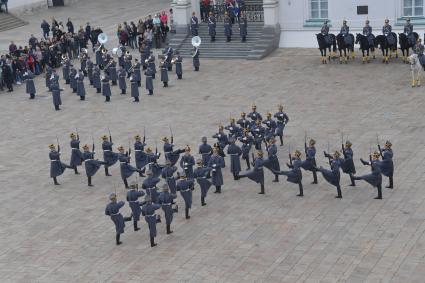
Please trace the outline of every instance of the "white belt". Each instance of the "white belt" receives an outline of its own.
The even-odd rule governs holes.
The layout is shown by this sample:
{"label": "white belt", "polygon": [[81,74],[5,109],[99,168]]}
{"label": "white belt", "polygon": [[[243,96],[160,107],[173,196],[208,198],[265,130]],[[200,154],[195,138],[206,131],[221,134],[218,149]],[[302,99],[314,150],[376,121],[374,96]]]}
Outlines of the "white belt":
{"label": "white belt", "polygon": [[124,163],[129,163],[127,162],[121,162],[121,161],[119,162],[123,164]]}
{"label": "white belt", "polygon": [[111,214],[111,216],[119,215],[121,213],[119,212],[115,214]]}
{"label": "white belt", "polygon": [[110,150],[102,150],[105,152],[112,151]]}
{"label": "white belt", "polygon": [[127,202],[132,203],[139,202],[137,200],[135,201],[129,201]]}
{"label": "white belt", "polygon": [[234,155],[232,156],[238,155],[240,154],[230,154],[228,155]]}
{"label": "white belt", "polygon": [[198,179],[206,179],[206,177],[198,177]]}
{"label": "white belt", "polygon": [[192,190],[190,189],[185,189],[187,190],[183,190],[180,192],[186,192]]}
{"label": "white belt", "polygon": [[87,159],[84,161],[88,161],[93,160],[95,159]]}
{"label": "white belt", "polygon": [[72,148],[72,150],[80,150],[77,148]]}
{"label": "white belt", "polygon": [[171,151],[166,151],[168,152],[164,152],[164,154],[171,153],[173,152]]}
{"label": "white belt", "polygon": [[146,78],[152,78],[152,76],[146,76]]}
{"label": "white belt", "polygon": [[143,150],[135,150],[135,152],[139,152]]}
{"label": "white belt", "polygon": [[153,214],[149,215],[144,215],[148,217],[156,216],[156,214]]}
{"label": "white belt", "polygon": [[51,162],[54,162],[59,161],[61,160],[51,160]]}
{"label": "white belt", "polygon": [[161,205],[171,205],[171,203],[164,203]]}

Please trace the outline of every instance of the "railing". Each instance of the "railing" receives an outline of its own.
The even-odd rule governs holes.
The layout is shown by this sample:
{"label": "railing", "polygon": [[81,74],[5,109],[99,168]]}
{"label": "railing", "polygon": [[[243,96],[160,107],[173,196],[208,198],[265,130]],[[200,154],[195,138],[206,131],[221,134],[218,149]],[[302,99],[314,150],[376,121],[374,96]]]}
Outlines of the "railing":
{"label": "railing", "polygon": [[241,11],[244,11],[248,22],[263,22],[264,20],[264,14],[263,5],[245,5],[240,7],[240,9],[235,9],[227,7],[225,4],[219,4],[215,5],[211,5],[209,8],[209,11],[212,11],[215,17],[217,22],[223,22],[224,20],[224,16],[225,12],[228,12],[232,19],[233,14],[234,18],[238,18]]}

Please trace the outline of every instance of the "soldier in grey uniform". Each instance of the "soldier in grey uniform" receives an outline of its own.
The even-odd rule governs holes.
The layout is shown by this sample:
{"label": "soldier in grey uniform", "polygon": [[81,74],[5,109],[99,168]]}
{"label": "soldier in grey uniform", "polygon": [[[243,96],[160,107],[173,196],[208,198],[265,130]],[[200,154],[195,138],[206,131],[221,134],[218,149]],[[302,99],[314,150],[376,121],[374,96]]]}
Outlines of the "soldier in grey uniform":
{"label": "soldier in grey uniform", "polygon": [[365,22],[365,27],[364,25],[362,33],[368,40],[369,46],[373,47],[374,45],[374,37],[372,33],[372,27],[368,24],[370,23],[368,19]]}
{"label": "soldier in grey uniform", "polygon": [[93,85],[93,73],[94,65],[90,58],[91,57],[87,57],[87,74],[89,81],[90,85]]}
{"label": "soldier in grey uniform", "polygon": [[424,50],[424,46],[421,42],[421,40],[419,37],[414,47],[413,48],[414,53],[418,55],[419,62],[420,62],[425,72],[425,61]]}
{"label": "soldier in grey uniform", "polygon": [[109,80],[109,77],[105,72],[104,75],[102,79],[101,78],[102,84],[102,95],[105,96],[105,102],[110,102],[111,92]]}
{"label": "soldier in grey uniform", "polygon": [[130,183],[129,189],[127,193],[126,198],[132,211],[132,215],[133,221],[134,231],[137,231],[141,229],[139,228],[138,227],[138,222],[140,219],[141,211],[142,213],[141,207],[143,203],[139,202],[139,198],[145,195],[144,191],[139,191],[138,188],[138,184],[135,180]]}
{"label": "soldier in grey uniform", "polygon": [[383,175],[389,178],[389,185],[385,187],[388,188],[393,189],[393,176],[394,170],[393,157],[392,144],[390,141],[386,141],[384,148],[385,149],[381,149],[380,145],[378,143],[378,148],[382,158],[382,162],[380,164],[380,168],[382,172],[382,176]]}
{"label": "soldier in grey uniform", "polygon": [[395,39],[393,38],[392,33],[392,27],[389,23],[389,20],[387,19],[385,19],[385,23],[383,27],[382,28],[382,32],[387,38],[387,40],[389,44],[393,44]]}
{"label": "soldier in grey uniform", "polygon": [[168,87],[168,63],[164,60],[165,61],[161,61],[159,66],[161,71],[161,80],[163,83],[163,87]]}
{"label": "soldier in grey uniform", "polygon": [[118,71],[118,83],[119,87],[121,90],[121,94],[126,94],[126,87],[127,89],[126,80],[126,72],[122,66],[120,66],[120,69]]}
{"label": "soldier in grey uniform", "polygon": [[135,63],[133,67],[133,76],[135,79],[138,85],[139,88],[141,85],[141,71],[140,69],[141,65],[138,61],[138,59],[135,59]]}
{"label": "soldier in grey uniform", "polygon": [[378,152],[374,152],[373,156],[370,156],[370,161],[365,161],[362,159],[360,159],[363,164],[363,165],[367,165],[371,166],[371,172],[372,173],[361,176],[350,176],[355,180],[363,180],[367,182],[372,185],[372,186],[377,188],[378,194],[378,196],[374,198],[377,199],[382,199],[382,177],[381,173],[379,157],[380,157],[380,153]]}
{"label": "soldier in grey uniform", "polygon": [[131,97],[135,98],[133,102],[139,102],[139,97],[138,82],[133,74],[130,78],[131,86]]}
{"label": "soldier in grey uniform", "polygon": [[62,175],[66,168],[72,168],[72,167],[60,161],[60,147],[58,144],[58,148],[57,152],[54,144],[50,144],[49,147],[50,151],[49,155],[50,163],[50,176],[53,180],[54,181],[54,185],[60,185],[57,181],[57,177],[61,175]]}
{"label": "soldier in grey uniform", "polygon": [[171,193],[169,192],[170,190],[168,185],[167,184],[163,184],[162,188],[162,192],[160,194],[158,198],[159,202],[164,213],[166,224],[166,233],[169,234],[174,233],[171,229],[171,225],[173,218],[173,214],[177,212],[178,211],[178,207],[174,208],[172,207],[174,199],[178,197],[175,193]]}
{"label": "soldier in grey uniform", "polygon": [[232,22],[228,14],[228,12],[225,12],[224,23],[224,33],[227,39],[226,41],[229,42],[231,41],[232,31]]}
{"label": "soldier in grey uniform", "polygon": [[52,70],[52,75],[50,79],[50,85],[52,92],[53,103],[56,111],[59,111],[60,109],[60,105],[62,104],[61,99],[60,93],[61,91],[59,84],[59,75],[57,74],[55,69]]}
{"label": "soldier in grey uniform", "polygon": [[213,150],[213,154],[210,158],[207,166],[211,168],[212,168],[212,184],[216,187],[216,191],[213,193],[221,193],[221,187],[223,184],[223,180],[222,171],[221,169],[225,167],[225,161],[223,157],[219,155],[219,150],[221,150],[217,147],[216,146]]}
{"label": "soldier in grey uniform", "polygon": [[183,79],[182,78],[183,71],[182,67],[182,63],[183,59],[180,55],[179,51],[175,51],[175,58],[174,62],[176,66],[176,74],[179,80]]}
{"label": "soldier in grey uniform", "polygon": [[318,184],[317,177],[317,171],[316,166],[317,166],[315,158],[316,152],[315,143],[317,142],[313,139],[310,139],[308,147],[306,141],[305,144],[305,149],[306,159],[302,162],[301,166],[304,170],[311,171],[313,174],[313,180],[312,184]]}
{"label": "soldier in grey uniform", "polygon": [[296,196],[302,197],[303,195],[302,175],[301,166],[302,165],[301,158],[301,152],[297,150],[296,150],[290,160],[290,164],[287,164],[290,169],[291,167],[291,170],[287,171],[272,171],[277,175],[283,175],[287,176],[287,181],[293,183],[298,184],[299,186],[299,194]]}
{"label": "soldier in grey uniform", "polygon": [[76,80],[77,70],[72,66],[74,65],[71,65],[69,77],[70,82],[70,86],[72,90],[72,93],[76,93],[77,91],[77,78]]}
{"label": "soldier in grey uniform", "polygon": [[149,228],[149,232],[150,238],[151,247],[155,247],[157,245],[154,240],[154,239],[157,235],[156,223],[160,222],[160,217],[154,212],[157,210],[162,207],[161,206],[161,205],[154,203],[152,203],[151,197],[147,194],[145,198],[145,203],[142,208],[142,215],[144,216]]}
{"label": "soldier in grey uniform", "polygon": [[199,57],[200,53],[199,51],[199,47],[194,47],[192,52],[192,56],[194,69],[195,71],[199,71],[200,63]]}
{"label": "soldier in grey uniform", "polygon": [[208,22],[208,27],[209,35],[211,38],[211,42],[213,42],[215,41],[216,31],[216,20],[212,12],[209,13]]}
{"label": "soldier in grey uniform", "polygon": [[416,41],[416,40],[413,33],[413,24],[412,26],[410,18],[407,18],[404,27],[404,31],[403,31],[407,37],[410,45],[415,45]]}
{"label": "soldier in grey uniform", "polygon": [[239,172],[241,171],[240,156],[242,155],[242,151],[240,147],[235,143],[236,141],[236,137],[230,137],[229,139],[229,143],[230,143],[227,149],[228,156],[229,154],[230,156],[230,170],[233,175],[235,181],[239,179]]}
{"label": "soldier in grey uniform", "polygon": [[93,145],[93,151],[90,151],[89,147],[87,144],[83,146],[83,151],[82,156],[84,160],[85,169],[88,180],[88,186],[91,187],[93,186],[92,182],[92,178],[97,172],[101,166],[106,164],[106,162],[95,159],[94,158],[95,154],[94,147],[94,142]]}
{"label": "soldier in grey uniform", "polygon": [[280,146],[283,146],[283,132],[286,125],[289,121],[289,118],[285,112],[283,112],[283,106],[284,105],[280,104],[278,106],[278,112],[274,114],[274,117],[277,119],[276,124],[276,130],[275,135],[278,136],[279,136],[280,142]]}
{"label": "soldier in grey uniform", "polygon": [[202,144],[199,147],[199,154],[201,154],[203,163],[205,165],[207,165],[212,154],[213,150],[211,146],[207,142],[207,137],[203,136],[201,139]]}
{"label": "soldier in grey uniform", "polygon": [[110,216],[111,219],[115,226],[116,232],[116,245],[119,245],[123,243],[120,240],[120,235],[125,232],[124,231],[125,226],[125,222],[130,221],[131,221],[131,217],[123,217],[121,213],[118,211],[125,205],[125,201],[121,201],[117,202],[117,197],[115,193],[111,193],[109,196],[110,203],[106,206],[105,211],[105,215]]}
{"label": "soldier in grey uniform", "polygon": [[324,37],[325,40],[327,44],[331,44],[331,40],[329,36],[329,31],[328,20],[325,20],[321,28],[321,33]]}
{"label": "soldier in grey uniform", "polygon": [[77,167],[81,165],[84,159],[83,158],[82,153],[80,150],[80,146],[79,148],[80,142],[79,135],[71,132],[70,136],[71,142],[70,140],[71,154],[70,161],[70,165],[74,170],[75,174],[79,174]]}
{"label": "soldier in grey uniform", "polygon": [[101,89],[102,85],[101,80],[100,70],[99,66],[95,65],[93,73],[93,87],[97,89],[96,93],[101,93]]}
{"label": "soldier in grey uniform", "polygon": [[176,185],[177,191],[180,191],[180,193],[185,203],[185,217],[186,219],[190,219],[189,211],[191,207],[192,203],[192,193],[194,186],[194,181],[193,179],[189,179],[187,178],[185,173],[183,171],[179,176],[179,180]]}
{"label": "soldier in grey uniform", "polygon": [[258,149],[256,158],[254,158],[254,154],[252,154],[253,161],[252,163],[253,169],[240,174],[239,178],[249,177],[248,178],[260,184],[261,188],[259,194],[265,194],[264,181],[264,171],[263,167],[264,163],[263,157],[263,153],[260,149],[259,151]]}
{"label": "soldier in grey uniform", "polygon": [[82,70],[79,70],[78,74],[77,75],[77,93],[80,97],[80,100],[85,100],[85,93],[86,95],[84,84],[84,74]]}
{"label": "soldier in grey uniform", "polygon": [[29,70],[27,70],[24,74],[23,79],[25,80],[26,84],[26,93],[30,95],[30,99],[34,99],[35,97],[36,91],[33,79],[34,79],[34,74]]}
{"label": "soldier in grey uniform", "polygon": [[240,14],[239,21],[239,28],[241,40],[241,42],[245,42],[246,41],[247,31],[247,19],[243,10]]}
{"label": "soldier in grey uniform", "polygon": [[190,26],[192,37],[197,36],[198,36],[198,30],[199,26],[198,22],[198,18],[195,16],[196,14],[194,11],[192,14]]}
{"label": "soldier in grey uniform", "polygon": [[179,165],[180,165],[181,169],[183,169],[185,176],[190,179],[193,179],[193,167],[195,164],[195,160],[193,156],[191,154],[191,148],[188,146],[186,146],[184,155],[181,157]]}
{"label": "soldier in grey uniform", "polygon": [[210,174],[211,169],[213,168],[205,167],[204,168],[204,163],[202,159],[198,159],[197,162],[198,167],[194,170],[194,180],[195,178],[200,187],[201,193],[201,205],[204,206],[206,205],[205,199],[207,195],[208,191],[212,184],[208,179],[207,179]]}
{"label": "soldier in grey uniform", "polygon": [[148,66],[145,72],[146,82],[146,88],[149,92],[149,95],[153,95],[153,89],[154,91],[153,82],[154,70],[150,67],[152,66]]}
{"label": "soldier in grey uniform", "polygon": [[71,63],[69,59],[67,58],[65,58],[62,70],[63,74],[63,79],[65,80],[65,84],[70,84],[70,69]]}
{"label": "soldier in grey uniform", "polygon": [[108,73],[110,77],[112,84],[112,86],[117,85],[117,72],[116,67],[117,63],[111,57],[110,62],[108,69]]}
{"label": "soldier in grey uniform", "polygon": [[352,39],[349,35],[350,35],[349,30],[349,25],[348,27],[347,22],[344,18],[343,23],[343,24],[340,30],[340,34],[344,37],[344,41],[346,45],[351,45],[353,44]]}

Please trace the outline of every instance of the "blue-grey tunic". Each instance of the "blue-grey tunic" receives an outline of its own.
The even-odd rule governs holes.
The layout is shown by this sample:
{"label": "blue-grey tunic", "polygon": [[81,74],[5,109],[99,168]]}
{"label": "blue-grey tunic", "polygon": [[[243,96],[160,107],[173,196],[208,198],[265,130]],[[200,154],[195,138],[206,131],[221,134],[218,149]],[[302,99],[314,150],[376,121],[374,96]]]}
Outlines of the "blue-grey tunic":
{"label": "blue-grey tunic", "polygon": [[191,208],[192,202],[192,196],[193,180],[189,179],[182,179],[178,181],[176,187],[177,187],[177,191],[180,191],[180,193],[184,200],[186,208]]}
{"label": "blue-grey tunic", "polygon": [[33,79],[34,79],[34,74],[30,71],[28,69],[26,77],[25,75],[24,78],[26,81],[26,93],[29,94],[36,94],[36,91]]}
{"label": "blue-grey tunic", "polygon": [[114,165],[118,160],[118,154],[112,151],[112,149],[113,143],[109,141],[103,141],[102,145],[104,161],[106,162],[106,166],[109,167]]}
{"label": "blue-grey tunic", "polygon": [[134,70],[133,68],[134,75],[133,75],[135,80],[137,81],[135,82],[140,82],[141,80],[141,76],[140,65],[141,67],[140,63],[136,63],[134,66]]}
{"label": "blue-grey tunic", "polygon": [[240,17],[239,21],[240,37],[246,37],[247,33],[247,18],[245,17]]}
{"label": "blue-grey tunic", "polygon": [[77,89],[77,79],[75,79],[76,74],[77,76],[77,70],[72,67],[70,71],[70,87],[73,89]]}
{"label": "blue-grey tunic", "polygon": [[146,191],[146,194],[150,196],[153,203],[158,203],[158,198],[159,192],[158,194],[156,184],[160,182],[160,179],[157,177],[152,176],[148,176],[143,182],[142,184],[142,188]]}
{"label": "blue-grey tunic", "polygon": [[231,37],[232,35],[232,24],[230,18],[226,17],[225,19],[224,17],[224,33],[226,37]]}
{"label": "blue-grey tunic", "polygon": [[141,169],[144,167],[148,164],[148,160],[147,155],[144,151],[144,146],[147,144],[145,144],[140,141],[136,141],[134,144],[135,156],[136,167],[139,169]]}
{"label": "blue-grey tunic", "polygon": [[341,160],[337,159],[339,160],[332,160],[331,163],[331,170],[326,169],[322,167],[318,168],[327,182],[337,187],[340,186],[340,168]]}
{"label": "blue-grey tunic", "polygon": [[212,184],[207,178],[207,175],[210,173],[211,169],[212,168],[206,167],[198,167],[194,170],[194,174],[193,175],[200,187],[201,191],[201,197],[205,198],[207,195],[208,191]]}
{"label": "blue-grey tunic", "polygon": [[193,66],[195,67],[199,67],[200,65],[199,54],[200,56],[199,48],[195,48],[194,53],[192,56],[193,60]]}
{"label": "blue-grey tunic", "polygon": [[245,176],[254,181],[257,183],[264,185],[264,172],[263,168],[264,162],[263,158],[259,157],[257,157],[253,162],[253,169],[247,171],[243,174],[241,175]]}
{"label": "blue-grey tunic", "polygon": [[195,164],[195,160],[193,156],[184,154],[180,160],[180,166],[184,171],[188,179],[193,179],[193,167]]}
{"label": "blue-grey tunic", "polygon": [[221,169],[225,167],[225,162],[224,158],[218,155],[212,155],[208,163],[208,167],[212,168],[212,184],[215,186],[222,186],[223,184],[223,180],[222,171]]}
{"label": "blue-grey tunic", "polygon": [[164,82],[168,82],[169,78],[168,80],[168,63],[164,62],[164,63],[161,67],[161,81]]}
{"label": "blue-grey tunic", "polygon": [[176,194],[176,180],[174,176],[172,175],[177,171],[177,167],[175,166],[165,166],[162,170],[161,177],[165,180],[169,187],[171,192],[174,194]]}
{"label": "blue-grey tunic", "polygon": [[316,165],[315,154],[316,156],[316,150],[314,146],[308,146],[310,147],[305,147],[306,160],[304,160],[301,164],[301,168],[308,171],[316,171],[315,167]]}
{"label": "blue-grey tunic", "polygon": [[61,92],[58,81],[59,79],[57,75],[56,76],[51,82],[51,86],[53,103],[54,106],[58,106],[62,104],[61,99],[60,92]]}
{"label": "blue-grey tunic", "polygon": [[174,144],[168,143],[170,142],[165,142],[163,146],[163,148],[164,154],[166,159],[170,161],[171,165],[175,165],[177,162],[180,156],[180,151],[175,151],[173,150]]}
{"label": "blue-grey tunic", "polygon": [[275,114],[274,116],[277,120],[276,135],[281,136],[283,136],[283,132],[286,124],[288,123],[289,119],[286,113],[280,111],[276,113]]}
{"label": "blue-grey tunic", "polygon": [[108,70],[111,81],[117,81],[117,75],[116,64],[114,61],[113,64],[112,62],[108,68]]}
{"label": "blue-grey tunic", "polygon": [[344,148],[343,155],[344,157],[342,165],[341,163],[341,168],[344,173],[351,174],[355,174],[356,172],[356,171],[353,159],[353,152],[351,148],[343,147]]}
{"label": "blue-grey tunic", "polygon": [[143,196],[146,194],[142,191],[138,191],[135,189],[131,189],[127,192],[127,196],[126,197],[130,207],[132,211],[132,216],[134,221],[138,221],[140,220],[140,216],[142,211],[140,206],[142,205],[138,200],[138,198]]}
{"label": "blue-grey tunic", "polygon": [[61,175],[62,175],[66,168],[70,167],[69,166],[61,162],[60,157],[60,152],[56,151],[57,150],[52,150],[49,154],[49,158],[51,162],[50,169],[50,174],[51,178],[57,177]]}
{"label": "blue-grey tunic", "polygon": [[208,28],[209,34],[211,37],[215,37],[216,35],[216,21],[215,17],[209,17],[208,22]]}
{"label": "blue-grey tunic", "polygon": [[205,166],[208,165],[209,160],[211,155],[212,155],[212,148],[209,144],[205,143],[204,143],[199,146],[199,154],[201,154],[203,162],[203,163]]}
{"label": "blue-grey tunic", "polygon": [[369,174],[367,174],[360,176],[356,176],[356,178],[361,179],[365,181],[374,187],[377,187],[381,185],[382,183],[382,177],[381,173],[382,173],[380,168],[381,166],[381,162],[383,161],[375,160],[371,162],[371,171],[373,171]]}
{"label": "blue-grey tunic", "polygon": [[156,210],[162,207],[158,204],[154,203],[146,203],[142,208],[142,213],[145,218],[145,220],[148,224],[149,229],[150,233],[150,237],[156,237],[157,233],[156,227],[157,221],[155,210]]}
{"label": "blue-grey tunic", "polygon": [[72,150],[71,155],[70,162],[70,166],[75,167],[73,166],[78,166],[82,164],[83,158],[82,153],[79,148],[80,141],[78,140],[71,140],[70,142],[70,146]]}
{"label": "blue-grey tunic", "polygon": [[86,94],[84,84],[84,75],[82,72],[80,74],[79,72],[79,76],[77,80],[77,93],[80,97],[84,97]]}
{"label": "blue-grey tunic", "polygon": [[110,87],[109,78],[106,74],[105,77],[102,81],[102,95],[106,97],[110,97],[111,95],[111,91]]}
{"label": "blue-grey tunic", "polygon": [[118,154],[120,163],[120,168],[121,178],[124,180],[130,177],[134,172],[138,171],[138,169],[134,167],[130,164],[130,157],[123,153],[120,153]]}
{"label": "blue-grey tunic", "polygon": [[126,85],[126,73],[124,69],[120,69],[118,72],[118,84],[120,89],[122,90],[126,90],[127,86]]}
{"label": "blue-grey tunic", "polygon": [[253,138],[250,136],[243,136],[238,139],[241,143],[242,141],[241,151],[242,149],[242,159],[247,160],[249,160],[249,153],[251,149],[252,145],[254,142]]}
{"label": "blue-grey tunic", "polygon": [[176,66],[176,75],[181,75],[183,74],[182,63],[183,59],[179,54],[176,58],[175,62]]}
{"label": "blue-grey tunic", "polygon": [[111,219],[115,225],[116,230],[116,234],[120,234],[124,233],[125,224],[124,219],[122,215],[119,211],[125,204],[123,200],[119,202],[110,202],[106,207],[105,211],[105,215],[107,215],[111,217]]}
{"label": "blue-grey tunic", "polygon": [[95,67],[93,74],[93,86],[94,88],[98,88],[100,89],[102,85],[101,82],[100,73],[100,69],[96,68]]}
{"label": "blue-grey tunic", "polygon": [[64,64],[62,69],[63,75],[63,79],[67,81],[68,80],[70,79],[70,61],[68,60],[66,60]]}
{"label": "blue-grey tunic", "polygon": [[89,59],[87,61],[87,73],[89,81],[92,82],[93,80],[93,72],[94,66],[93,62]]}
{"label": "blue-grey tunic", "polygon": [[280,170],[280,166],[279,161],[277,155],[277,146],[274,144],[270,144],[272,145],[267,146],[267,150],[268,156],[267,160],[265,160],[264,166],[273,172],[274,171],[278,171]]}
{"label": "blue-grey tunic", "polygon": [[139,95],[138,82],[133,78],[131,81],[131,96],[134,97],[139,97]]}
{"label": "blue-grey tunic", "polygon": [[154,72],[149,66],[145,72],[146,80],[146,89],[149,90],[153,91],[154,87],[153,86],[153,81],[152,76],[154,73]]}
{"label": "blue-grey tunic", "polygon": [[278,175],[283,175],[287,176],[287,181],[293,183],[300,184],[302,181],[302,173],[300,167],[302,163],[300,159],[296,157],[292,157],[293,163],[293,165],[289,167],[292,169],[288,171],[274,171],[272,172]]}
{"label": "blue-grey tunic", "polygon": [[87,177],[92,177],[96,174],[99,169],[104,163],[103,161],[98,160],[94,159],[95,152],[83,152],[83,154],[82,155],[84,159],[85,169]]}
{"label": "blue-grey tunic", "polygon": [[233,143],[229,145],[227,149],[227,152],[230,156],[230,172],[234,173],[235,174],[239,173],[241,171],[240,156],[242,155],[242,151],[240,147],[237,145]]}
{"label": "blue-grey tunic", "polygon": [[383,175],[388,177],[392,177],[393,175],[394,170],[393,157],[393,153],[392,149],[383,149],[381,154],[382,156],[382,161],[379,165]]}
{"label": "blue-grey tunic", "polygon": [[166,224],[169,225],[172,223],[173,217],[174,212],[172,208],[173,199],[174,199],[177,197],[175,193],[163,192],[161,192],[158,198],[160,204],[165,215]]}

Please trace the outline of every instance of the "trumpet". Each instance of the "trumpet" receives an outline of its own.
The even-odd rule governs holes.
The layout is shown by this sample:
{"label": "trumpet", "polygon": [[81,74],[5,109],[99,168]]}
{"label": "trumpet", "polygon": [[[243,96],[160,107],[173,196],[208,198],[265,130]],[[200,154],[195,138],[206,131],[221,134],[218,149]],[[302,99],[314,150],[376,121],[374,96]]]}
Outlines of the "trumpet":
{"label": "trumpet", "polygon": [[175,64],[176,63],[177,57],[173,57],[171,61],[172,64]]}
{"label": "trumpet", "polygon": [[136,65],[133,65],[129,68],[128,73],[132,73]]}

